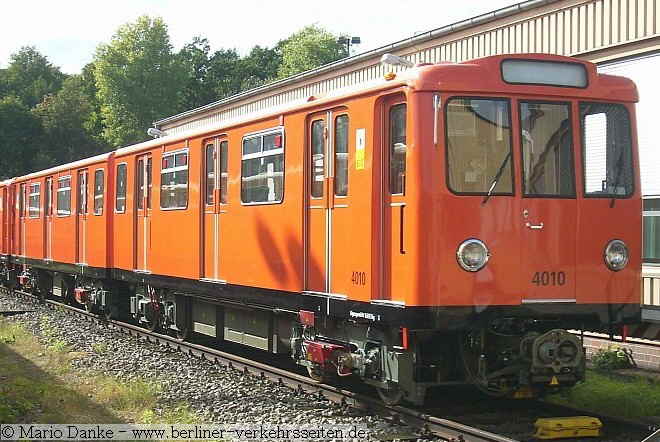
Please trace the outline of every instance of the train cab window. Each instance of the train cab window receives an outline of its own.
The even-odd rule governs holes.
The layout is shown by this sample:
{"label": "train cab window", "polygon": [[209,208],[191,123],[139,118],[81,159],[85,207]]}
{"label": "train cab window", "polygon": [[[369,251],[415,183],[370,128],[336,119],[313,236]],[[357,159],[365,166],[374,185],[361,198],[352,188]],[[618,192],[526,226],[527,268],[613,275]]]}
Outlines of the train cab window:
{"label": "train cab window", "polygon": [[311,146],[312,150],[311,155],[311,196],[314,198],[319,198],[323,196],[324,185],[325,163],[325,120],[317,120],[312,122],[311,131]]}
{"label": "train cab window", "polygon": [[390,138],[390,190],[391,194],[405,194],[406,155],[406,103],[401,103],[390,108],[389,116]]}
{"label": "train cab window", "polygon": [[562,197],[575,197],[574,173],[570,108],[568,103],[528,102],[520,102],[520,115],[523,169],[523,191],[525,196]]}
{"label": "train cab window", "polygon": [[28,213],[30,218],[35,218],[39,217],[40,211],[40,190],[41,188],[40,183],[32,183],[29,187],[29,196]]}
{"label": "train cab window", "polygon": [[284,182],[284,135],[282,129],[248,136],[243,139],[242,152],[241,179],[241,201],[245,204],[259,204],[278,203],[283,200]]}
{"label": "train cab window", "polygon": [[627,109],[623,105],[606,103],[580,103],[581,131],[583,151],[585,190],[585,197],[629,197],[633,192],[634,177],[632,162],[631,129],[630,120]]}
{"label": "train cab window", "polygon": [[95,171],[94,178],[94,215],[102,215],[103,211],[104,195],[104,172],[101,168]]}
{"label": "train cab window", "polygon": [[457,194],[474,195],[513,195],[511,126],[510,119],[510,105],[508,100],[496,98],[492,99],[480,98],[459,97],[448,100],[446,108],[446,140],[447,180],[449,188]]}
{"label": "train cab window", "polygon": [[161,177],[161,208],[170,210],[187,208],[188,192],[188,151],[180,151],[178,152],[164,154],[162,158]]}
{"label": "train cab window", "polygon": [[348,115],[338,115],[335,120],[335,134],[334,138],[335,148],[335,160],[334,169],[335,173],[334,190],[336,196],[347,196],[348,192],[348,137],[349,119]]}
{"label": "train cab window", "polygon": [[71,176],[67,176],[58,178],[57,195],[57,216],[67,216],[71,214]]}
{"label": "train cab window", "polygon": [[122,163],[117,166],[116,183],[116,194],[115,209],[117,213],[124,213],[126,209],[126,197],[127,175],[127,163]]}

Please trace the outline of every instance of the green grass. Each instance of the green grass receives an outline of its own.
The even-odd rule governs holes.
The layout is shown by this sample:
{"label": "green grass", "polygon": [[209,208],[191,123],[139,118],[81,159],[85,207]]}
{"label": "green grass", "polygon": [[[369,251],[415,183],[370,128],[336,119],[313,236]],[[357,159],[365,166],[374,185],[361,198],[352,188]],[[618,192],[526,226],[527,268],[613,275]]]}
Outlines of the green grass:
{"label": "green grass", "polygon": [[[85,357],[84,353],[71,352],[65,342],[56,339],[54,333],[47,336],[45,345],[18,324],[0,318],[0,423],[164,423],[199,423],[199,418],[185,403],[166,408],[157,414],[153,411],[156,406],[161,387],[158,383],[140,379],[126,381],[97,373],[80,372],[72,367],[71,360],[77,357]],[[40,325],[42,330],[50,331],[53,327],[46,318],[41,318]],[[93,352],[108,351],[101,346]]]}
{"label": "green grass", "polygon": [[614,375],[609,375],[589,370],[586,381],[569,390],[548,396],[547,401],[560,404],[588,410],[607,415],[636,419],[641,419],[653,416],[660,416],[660,383],[642,377],[625,377]]}

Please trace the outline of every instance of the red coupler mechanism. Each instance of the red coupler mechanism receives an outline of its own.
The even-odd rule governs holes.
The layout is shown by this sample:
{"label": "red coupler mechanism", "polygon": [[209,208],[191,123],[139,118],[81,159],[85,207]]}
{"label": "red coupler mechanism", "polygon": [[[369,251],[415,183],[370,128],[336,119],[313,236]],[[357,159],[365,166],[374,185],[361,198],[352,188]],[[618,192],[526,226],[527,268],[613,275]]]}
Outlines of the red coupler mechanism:
{"label": "red coupler mechanism", "polygon": [[25,286],[29,284],[29,279],[30,281],[29,275],[23,274],[18,276],[18,281],[21,286]]}
{"label": "red coupler mechanism", "polygon": [[76,300],[79,304],[84,304],[88,301],[89,297],[89,290],[82,288],[79,287],[74,289],[74,296]]}

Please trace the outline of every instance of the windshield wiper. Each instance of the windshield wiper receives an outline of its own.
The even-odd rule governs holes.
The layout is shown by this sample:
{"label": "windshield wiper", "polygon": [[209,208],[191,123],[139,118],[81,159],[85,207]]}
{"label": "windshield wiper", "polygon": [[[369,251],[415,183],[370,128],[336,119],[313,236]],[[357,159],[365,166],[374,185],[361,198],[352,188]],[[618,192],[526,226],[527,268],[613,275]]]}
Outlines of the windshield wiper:
{"label": "windshield wiper", "polygon": [[610,203],[610,208],[614,208],[617,192],[617,190],[622,173],[623,169],[623,156],[624,150],[622,147],[619,156],[616,163],[617,167],[617,174],[615,178],[614,187],[612,197]]}
{"label": "windshield wiper", "polygon": [[482,205],[486,204],[491,196],[503,172],[505,167],[509,160],[511,156],[511,150],[504,159],[498,170],[491,183],[487,194],[483,200]]}

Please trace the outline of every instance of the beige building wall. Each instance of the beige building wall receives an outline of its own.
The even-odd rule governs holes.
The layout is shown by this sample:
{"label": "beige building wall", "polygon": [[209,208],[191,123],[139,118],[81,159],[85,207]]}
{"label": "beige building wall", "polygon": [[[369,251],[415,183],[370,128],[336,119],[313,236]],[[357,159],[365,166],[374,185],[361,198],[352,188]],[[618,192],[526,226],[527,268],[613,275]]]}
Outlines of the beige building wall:
{"label": "beige building wall", "polygon": [[380,55],[389,52],[403,56],[414,62],[435,62],[446,61],[459,62],[495,54],[536,52],[575,56],[597,63],[648,52],[660,50],[660,0],[534,0],[518,4],[441,28],[362,54],[259,88],[156,122],[157,127],[171,134],[249,115],[254,112],[261,112],[313,96],[320,96],[332,90],[368,81],[383,75],[386,71],[379,63]]}

